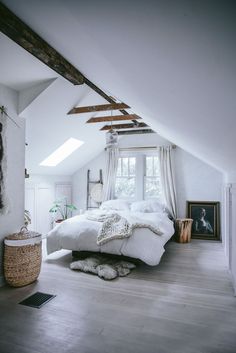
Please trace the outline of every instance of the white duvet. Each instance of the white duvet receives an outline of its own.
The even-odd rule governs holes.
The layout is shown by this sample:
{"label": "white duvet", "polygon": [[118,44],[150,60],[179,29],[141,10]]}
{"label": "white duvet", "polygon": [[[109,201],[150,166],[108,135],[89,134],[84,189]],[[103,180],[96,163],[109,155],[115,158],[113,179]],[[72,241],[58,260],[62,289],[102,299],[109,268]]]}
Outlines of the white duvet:
{"label": "white duvet", "polygon": [[139,259],[148,264],[153,266],[158,264],[164,252],[164,244],[170,239],[174,232],[173,222],[168,217],[165,213],[144,213],[125,211],[116,211],[123,217],[134,217],[140,220],[141,223],[147,223],[155,225],[155,227],[159,229],[162,234],[160,235],[153,233],[149,228],[138,228],[134,229],[133,233],[129,238],[121,239],[115,239],[108,242],[103,245],[97,245],[97,237],[103,223],[87,219],[86,215],[82,215],[76,216],[62,222],[47,234],[47,250],[48,254],[63,249],[78,251],[84,251],[101,252],[132,257]]}

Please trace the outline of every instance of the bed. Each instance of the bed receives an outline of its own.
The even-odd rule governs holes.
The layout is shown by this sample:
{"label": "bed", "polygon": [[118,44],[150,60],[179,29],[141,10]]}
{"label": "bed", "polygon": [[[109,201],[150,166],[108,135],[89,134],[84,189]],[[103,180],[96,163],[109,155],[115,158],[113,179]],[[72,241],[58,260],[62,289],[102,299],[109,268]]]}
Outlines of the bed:
{"label": "bed", "polygon": [[[62,222],[49,232],[47,236],[47,252],[49,254],[62,249],[66,249],[74,251],[84,251],[99,252],[117,255],[122,255],[141,260],[147,264],[153,266],[158,265],[165,250],[164,246],[174,233],[174,228],[173,223],[169,218],[162,205],[158,203],[144,201],[134,203],[129,206],[128,202],[117,200],[111,200],[103,203],[100,210],[86,213],[87,214],[75,216]],[[128,220],[129,224],[133,222],[136,226],[132,228],[132,234],[129,236],[106,239],[98,242],[104,222],[101,222],[101,216],[108,214],[123,219]]]}

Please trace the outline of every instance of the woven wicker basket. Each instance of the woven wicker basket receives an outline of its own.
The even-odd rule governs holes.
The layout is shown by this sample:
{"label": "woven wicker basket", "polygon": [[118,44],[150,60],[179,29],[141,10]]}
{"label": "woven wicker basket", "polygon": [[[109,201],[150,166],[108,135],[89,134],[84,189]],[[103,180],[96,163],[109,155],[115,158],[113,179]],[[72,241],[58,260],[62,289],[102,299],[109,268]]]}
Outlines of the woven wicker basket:
{"label": "woven wicker basket", "polygon": [[42,246],[41,235],[38,233],[29,231],[24,226],[19,233],[15,233],[5,238],[4,242],[5,246],[4,251],[4,272],[7,283],[11,286],[15,287],[19,287],[27,285],[35,281],[38,277],[40,272],[42,257]]}

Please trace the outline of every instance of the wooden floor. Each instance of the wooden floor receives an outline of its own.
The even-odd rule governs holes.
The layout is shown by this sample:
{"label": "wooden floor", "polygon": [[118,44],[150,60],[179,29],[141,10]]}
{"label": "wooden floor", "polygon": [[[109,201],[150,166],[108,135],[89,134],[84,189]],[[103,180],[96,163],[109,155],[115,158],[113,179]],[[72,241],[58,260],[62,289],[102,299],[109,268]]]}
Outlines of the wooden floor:
{"label": "wooden floor", "polygon": [[[5,287],[0,290],[0,353],[9,353],[116,353],[236,353],[236,302],[226,266],[221,243],[195,240],[188,244],[169,243],[160,265],[156,267],[150,267],[143,264],[133,271],[130,276],[109,282],[104,281],[95,276],[71,271],[68,267],[71,260],[71,255],[64,251],[45,260],[39,280],[35,284],[19,289]],[[16,304],[35,291],[42,291],[58,295],[57,297],[40,309],[34,309]]]}

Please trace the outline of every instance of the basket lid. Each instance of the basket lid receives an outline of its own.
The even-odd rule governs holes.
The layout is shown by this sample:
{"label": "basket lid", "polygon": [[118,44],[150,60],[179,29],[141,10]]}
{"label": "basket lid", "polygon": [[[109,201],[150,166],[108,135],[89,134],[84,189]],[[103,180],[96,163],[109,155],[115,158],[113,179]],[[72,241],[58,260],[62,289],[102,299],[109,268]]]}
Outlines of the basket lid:
{"label": "basket lid", "polygon": [[30,231],[25,226],[20,229],[20,232],[16,233],[14,233],[6,237],[5,239],[10,240],[20,240],[32,238],[40,236],[40,234],[36,232]]}

